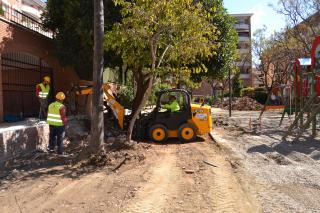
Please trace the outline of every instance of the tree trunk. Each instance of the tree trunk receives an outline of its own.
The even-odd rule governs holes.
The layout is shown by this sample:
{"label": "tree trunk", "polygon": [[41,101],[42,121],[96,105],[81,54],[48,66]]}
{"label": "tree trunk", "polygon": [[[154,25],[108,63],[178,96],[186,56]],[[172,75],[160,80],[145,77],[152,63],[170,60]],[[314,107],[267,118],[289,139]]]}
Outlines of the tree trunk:
{"label": "tree trunk", "polygon": [[[151,57],[152,55],[151,72],[149,76],[150,77],[148,77],[141,72],[137,79],[140,83],[144,85],[145,86],[141,89],[145,89],[145,91],[141,90],[140,99],[142,94],[143,94],[143,96],[140,102],[138,98],[135,103],[139,103],[137,107],[134,112],[132,118],[131,118],[127,133],[127,142],[131,141],[132,133],[134,126],[135,123],[142,109],[146,104],[146,103],[149,98],[153,84],[153,80],[154,78],[153,74],[155,73],[156,65],[156,53],[157,55],[156,39],[155,41],[156,36],[154,36],[150,43]],[[138,86],[137,90],[139,88],[139,84]],[[143,83],[146,82],[145,84]],[[137,93],[136,96],[137,98]]]}
{"label": "tree trunk", "polygon": [[220,108],[224,109],[223,108],[224,96],[224,92],[225,88],[223,87],[221,92],[221,96],[220,100],[221,98]]}
{"label": "tree trunk", "polygon": [[132,115],[134,114],[137,109],[138,109],[141,102],[144,96],[148,86],[148,82],[145,81],[145,77],[142,73],[142,71],[137,71],[135,76],[135,80],[136,84],[137,84],[135,97],[133,101],[132,108]]}
{"label": "tree trunk", "polygon": [[143,95],[141,100],[140,101],[140,102],[136,109],[131,113],[133,113],[131,118],[127,132],[127,140],[128,142],[131,141],[132,134],[134,126],[135,123],[142,109],[145,105],[150,95],[151,90],[153,83],[153,77],[150,77],[147,81],[146,83],[147,87],[145,91],[141,91]]}
{"label": "tree trunk", "polygon": [[104,27],[104,11],[103,0],[94,0],[94,47],[93,70],[93,84],[92,107],[91,132],[91,139],[89,149],[91,153],[96,153],[103,150],[104,136],[104,126],[103,103],[103,76],[104,64],[103,49]]}
{"label": "tree trunk", "polygon": [[266,106],[269,104],[272,92],[272,87],[268,93],[267,99],[266,102],[261,110],[259,117],[260,120],[262,116],[266,109]]}

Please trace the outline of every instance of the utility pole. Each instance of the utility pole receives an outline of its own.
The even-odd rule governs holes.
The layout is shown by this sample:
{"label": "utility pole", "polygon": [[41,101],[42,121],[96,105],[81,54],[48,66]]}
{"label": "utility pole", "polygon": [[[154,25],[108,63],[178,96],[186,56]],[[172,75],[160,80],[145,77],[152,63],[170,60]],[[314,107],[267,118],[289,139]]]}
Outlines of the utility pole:
{"label": "utility pole", "polygon": [[103,82],[104,60],[103,40],[104,38],[104,9],[103,0],[94,0],[94,23],[93,21],[94,27],[94,45],[93,68],[93,85],[92,106],[91,129],[90,153],[96,153],[103,150],[104,136],[104,125],[103,102]]}

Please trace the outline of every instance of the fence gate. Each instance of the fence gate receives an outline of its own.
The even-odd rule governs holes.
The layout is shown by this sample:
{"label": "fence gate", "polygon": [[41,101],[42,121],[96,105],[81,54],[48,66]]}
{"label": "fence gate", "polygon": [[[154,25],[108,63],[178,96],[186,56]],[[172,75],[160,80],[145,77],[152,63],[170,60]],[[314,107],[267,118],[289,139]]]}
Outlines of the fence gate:
{"label": "fence gate", "polygon": [[38,83],[42,82],[42,78],[47,75],[51,77],[53,83],[52,69],[41,59],[32,55],[25,53],[16,52],[12,53],[6,53],[1,55],[1,61],[3,92],[4,116],[9,115],[20,116],[21,118],[30,117],[37,117],[39,110],[39,104],[36,96],[35,95],[35,87]]}

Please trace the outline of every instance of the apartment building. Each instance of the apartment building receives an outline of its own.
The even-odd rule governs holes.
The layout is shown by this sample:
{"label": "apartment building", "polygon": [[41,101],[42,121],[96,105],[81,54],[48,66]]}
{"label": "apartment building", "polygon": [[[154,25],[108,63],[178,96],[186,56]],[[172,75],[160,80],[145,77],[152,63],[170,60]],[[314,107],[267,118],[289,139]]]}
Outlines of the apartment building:
{"label": "apartment building", "polygon": [[231,14],[237,21],[234,27],[237,31],[238,32],[239,40],[237,48],[238,50],[239,58],[235,63],[238,68],[239,68],[240,72],[240,80],[242,80],[245,88],[246,87],[252,86],[253,82],[252,71],[252,58],[251,37],[251,18],[253,14],[249,13],[247,14]]}
{"label": "apartment building", "polygon": [[31,18],[35,19],[36,21],[40,21],[40,19],[41,15],[45,8],[46,4],[40,0],[2,0],[2,9],[3,11],[7,11],[11,8],[13,8],[13,15],[18,16],[19,16],[19,13],[29,16]]}

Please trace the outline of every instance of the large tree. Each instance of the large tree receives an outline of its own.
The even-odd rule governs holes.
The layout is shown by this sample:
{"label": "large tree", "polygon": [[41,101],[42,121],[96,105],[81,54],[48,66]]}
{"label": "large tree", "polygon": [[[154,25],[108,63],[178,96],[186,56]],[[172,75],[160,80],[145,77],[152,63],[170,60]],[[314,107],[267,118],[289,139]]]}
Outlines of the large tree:
{"label": "large tree", "polygon": [[320,9],[320,0],[279,0],[277,5],[272,5],[274,9],[280,14],[284,16],[286,20],[287,29],[286,30],[287,37],[291,37],[300,47],[300,51],[304,54],[309,54],[311,49],[312,43],[315,37],[319,35],[320,31],[319,27]]}
{"label": "large tree", "polygon": [[223,5],[223,0],[200,0],[198,1],[203,2],[205,10],[207,11],[210,22],[219,29],[218,39],[219,43],[218,47],[215,54],[209,60],[205,60],[205,64],[208,69],[206,75],[208,77],[211,79],[224,79],[226,76],[229,70],[234,71],[236,70],[234,63],[238,57],[237,52],[238,36],[237,32],[234,27],[236,20],[231,16]]}
{"label": "large tree", "polygon": [[[222,87],[222,94],[228,81],[228,74],[237,72],[238,70],[234,63],[238,57],[237,48],[238,40],[238,36],[237,32],[234,27],[235,22],[236,22],[235,18],[231,16],[223,5],[223,0],[197,0],[197,2],[202,2],[204,9],[208,15],[209,20],[219,31],[218,38],[219,44],[217,47],[216,53],[208,59],[198,60],[205,65],[199,67],[204,67],[199,74],[199,72],[194,72],[192,76],[192,80],[197,82],[207,80],[211,85],[212,90],[215,90],[219,87],[220,90]],[[212,95],[216,94],[214,91]]]}
{"label": "large tree", "polygon": [[265,87],[266,91],[268,91],[268,97],[266,102],[260,114],[260,118],[265,110],[266,106],[269,102],[274,86],[280,86],[286,84],[288,81],[289,74],[292,69],[292,64],[290,60],[293,57],[287,47],[289,41],[286,41],[283,37],[284,34],[280,33],[275,33],[269,37],[266,36],[266,27],[265,27],[254,32],[253,41],[253,51],[256,56],[259,59],[256,65],[255,63],[256,68],[262,77],[262,80]]}
{"label": "large tree", "polygon": [[204,11],[201,3],[195,3],[190,0],[164,0],[160,1],[146,0],[134,0],[130,1],[120,0],[115,0],[116,3],[122,7],[121,13],[123,18],[121,23],[115,24],[114,28],[106,34],[105,41],[105,48],[115,50],[122,56],[125,63],[132,69],[135,80],[137,84],[137,90],[133,107],[133,113],[128,130],[127,139],[131,140],[132,131],[136,120],[141,110],[147,101],[155,78],[162,65],[176,69],[187,69],[189,64],[196,63],[197,58],[204,57],[209,57],[213,55],[217,46],[217,37],[218,31],[216,27],[208,21],[207,15]]}

